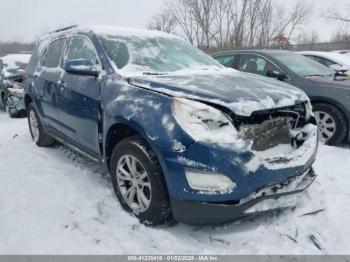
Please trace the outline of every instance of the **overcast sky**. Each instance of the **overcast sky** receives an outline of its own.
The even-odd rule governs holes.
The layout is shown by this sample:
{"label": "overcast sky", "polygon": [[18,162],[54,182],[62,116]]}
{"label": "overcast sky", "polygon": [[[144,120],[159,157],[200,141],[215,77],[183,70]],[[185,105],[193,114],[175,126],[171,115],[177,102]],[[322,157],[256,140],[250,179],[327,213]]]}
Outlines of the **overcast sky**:
{"label": "overcast sky", "polygon": [[[60,27],[71,24],[108,24],[144,28],[152,15],[158,11],[163,1],[164,0],[0,0],[0,41],[18,40],[19,41],[32,41],[42,34]],[[319,17],[321,11],[331,7],[331,1],[327,0],[305,0],[314,4],[314,16],[309,24],[304,29],[307,33],[314,30],[319,32],[322,41],[328,40],[338,25],[330,23]],[[349,0],[335,0],[336,6],[344,9],[344,5],[349,8]],[[287,8],[298,0],[278,0],[285,4]]]}

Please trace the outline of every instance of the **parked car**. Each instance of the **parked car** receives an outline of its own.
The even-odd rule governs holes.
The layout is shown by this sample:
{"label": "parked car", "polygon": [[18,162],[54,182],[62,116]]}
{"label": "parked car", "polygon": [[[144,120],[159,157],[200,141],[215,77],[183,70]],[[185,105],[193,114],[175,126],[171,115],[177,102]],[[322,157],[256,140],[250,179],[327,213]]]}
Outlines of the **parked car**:
{"label": "parked car", "polygon": [[192,224],[218,224],[245,217],[252,217],[286,206],[281,201],[297,197],[313,182],[316,176],[312,168],[317,149],[317,126],[308,98],[304,92],[289,85],[265,78],[244,74],[224,68],[209,56],[177,37],[163,33],[125,28],[93,26],[89,27],[78,26],[59,30],[44,37],[34,52],[27,69],[28,78],[25,84],[25,102],[31,136],[38,146],[50,146],[59,141],[88,157],[103,164],[109,170],[116,194],[123,208],[132,213],[147,225],[157,225],[173,219]]}
{"label": "parked car", "polygon": [[330,145],[336,145],[349,138],[350,108],[350,85],[349,81],[336,81],[332,70],[318,63],[299,54],[287,51],[271,50],[245,50],[241,51],[233,51],[214,55],[215,59],[225,66],[234,68],[241,71],[260,75],[270,77],[295,86],[305,91],[309,96],[313,106],[313,110],[316,116],[321,134],[320,137],[324,142]]}
{"label": "parked car", "polygon": [[341,54],[345,55],[350,56],[350,50],[336,50],[331,52]]}
{"label": "parked car", "polygon": [[24,70],[31,56],[27,54],[11,54],[0,58],[0,109],[9,113],[10,117],[15,118],[13,117],[24,116],[26,112],[24,103],[23,94],[23,82]]}
{"label": "parked car", "polygon": [[350,76],[350,57],[343,54],[339,54],[330,52],[323,52],[309,51],[306,51],[302,52],[298,52],[301,54],[332,69],[337,72],[346,74],[349,78]]}

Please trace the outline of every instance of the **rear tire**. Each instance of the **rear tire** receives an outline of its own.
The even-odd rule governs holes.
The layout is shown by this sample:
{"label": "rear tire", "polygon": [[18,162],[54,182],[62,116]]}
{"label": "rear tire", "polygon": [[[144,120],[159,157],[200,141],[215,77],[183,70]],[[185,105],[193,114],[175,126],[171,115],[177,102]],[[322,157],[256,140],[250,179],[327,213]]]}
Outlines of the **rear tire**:
{"label": "rear tire", "polygon": [[132,213],[144,224],[150,226],[155,226],[160,225],[172,220],[170,204],[167,189],[162,170],[156,156],[146,141],[141,136],[135,136],[125,139],[116,145],[111,156],[110,171],[115,192],[122,206],[127,212]]}
{"label": "rear tire", "polygon": [[35,142],[37,146],[42,147],[49,147],[55,144],[55,140],[50,136],[46,133],[35,107],[34,104],[31,103],[28,107],[27,111],[29,128],[30,129],[30,133],[34,142]]}
{"label": "rear tire", "polygon": [[313,110],[315,114],[318,124],[320,132],[321,139],[328,145],[337,145],[344,141],[348,133],[348,127],[346,119],[341,111],[335,107],[329,104],[320,103],[313,105]]}

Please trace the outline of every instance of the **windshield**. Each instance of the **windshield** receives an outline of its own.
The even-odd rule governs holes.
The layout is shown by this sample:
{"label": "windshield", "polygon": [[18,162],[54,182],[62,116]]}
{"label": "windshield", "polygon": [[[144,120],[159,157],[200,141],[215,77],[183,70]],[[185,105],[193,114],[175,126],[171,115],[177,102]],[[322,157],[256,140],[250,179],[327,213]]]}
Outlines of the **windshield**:
{"label": "windshield", "polygon": [[278,53],[280,54],[275,54],[272,56],[282,63],[292,71],[298,75],[302,77],[323,76],[330,76],[335,73],[330,69],[310,59],[298,54],[292,53]]}
{"label": "windshield", "polygon": [[102,44],[109,57],[117,69],[125,73],[135,72],[142,73],[164,73],[190,69],[206,69],[214,67],[221,68],[221,66],[212,58],[183,40],[177,38],[165,37],[149,37],[127,36],[104,36],[100,38]]}

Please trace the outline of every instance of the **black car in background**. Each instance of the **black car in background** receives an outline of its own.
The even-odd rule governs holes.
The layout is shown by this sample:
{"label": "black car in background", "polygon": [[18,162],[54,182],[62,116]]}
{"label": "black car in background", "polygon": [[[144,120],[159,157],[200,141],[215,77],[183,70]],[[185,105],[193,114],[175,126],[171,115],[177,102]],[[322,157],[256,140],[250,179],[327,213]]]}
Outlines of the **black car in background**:
{"label": "black car in background", "polygon": [[349,138],[350,106],[350,81],[341,81],[342,79],[337,80],[335,76],[334,71],[314,61],[294,52],[277,50],[244,50],[240,51],[233,51],[216,54],[212,56],[224,66],[236,69],[245,72],[273,78],[293,85],[301,89],[307,93],[311,100],[313,106],[313,110],[318,121],[321,136],[321,139],[329,145],[336,145]]}
{"label": "black car in background", "polygon": [[13,117],[25,116],[25,108],[23,96],[23,91],[24,71],[30,59],[31,55],[27,54],[10,54],[0,58],[0,109],[9,113],[10,117],[15,118]]}

